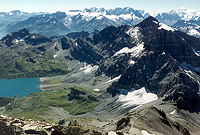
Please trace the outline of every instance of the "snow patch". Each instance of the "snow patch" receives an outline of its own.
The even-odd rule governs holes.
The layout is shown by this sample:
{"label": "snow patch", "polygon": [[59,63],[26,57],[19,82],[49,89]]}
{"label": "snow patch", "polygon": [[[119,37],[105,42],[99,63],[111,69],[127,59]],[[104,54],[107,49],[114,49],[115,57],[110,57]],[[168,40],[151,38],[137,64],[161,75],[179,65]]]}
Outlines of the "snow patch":
{"label": "snow patch", "polygon": [[181,39],[185,42],[186,42],[184,38],[181,37]]}
{"label": "snow patch", "polygon": [[97,91],[100,91],[100,89],[96,88],[92,90],[99,92]]}
{"label": "snow patch", "polygon": [[200,90],[200,83],[197,79],[197,82],[199,86],[199,92]]}
{"label": "snow patch", "polygon": [[172,115],[177,111],[175,110],[169,113],[171,114]]}
{"label": "snow patch", "polygon": [[103,19],[103,16],[97,16],[96,19],[99,20]]}
{"label": "snow patch", "polygon": [[98,69],[99,66],[95,65],[96,66],[93,66],[89,64],[89,65],[83,67],[78,70],[84,70],[82,71],[86,74],[88,74]]}
{"label": "snow patch", "polygon": [[165,24],[161,23],[159,23],[159,26],[161,26],[157,29],[163,29],[168,31],[172,31],[172,32],[176,31],[176,29],[169,26]]}
{"label": "snow patch", "polygon": [[16,38],[15,43],[19,43],[19,39],[18,41]]}
{"label": "snow patch", "polygon": [[200,56],[199,52],[197,51],[193,48],[192,48],[194,53],[195,53],[196,56]]}
{"label": "snow patch", "polygon": [[156,134],[151,134],[144,130],[141,131],[142,135],[154,135]]}
{"label": "snow patch", "polygon": [[111,131],[111,132],[108,133],[108,135],[117,135],[116,132]]}
{"label": "snow patch", "polygon": [[105,84],[117,81],[121,78],[121,75],[118,76],[106,82],[105,82],[101,84]]}
{"label": "snow patch", "polygon": [[141,39],[141,34],[139,28],[140,27],[131,27],[126,33],[133,38],[134,38],[135,42],[138,43]]}
{"label": "snow patch", "polygon": [[137,90],[131,91],[133,92],[128,92],[128,94],[126,95],[120,95],[118,101],[121,102],[125,102],[124,105],[124,106],[135,105],[139,105],[146,104],[146,103],[154,101],[158,99],[158,96],[155,94],[151,93],[147,93],[145,87],[142,88]]}
{"label": "snow patch", "polygon": [[160,22],[154,21],[152,21],[156,24],[158,24]]}
{"label": "snow patch", "polygon": [[163,51],[162,54],[163,55],[167,54]]}
{"label": "snow patch", "polygon": [[58,44],[54,43],[53,47],[57,47],[55,46]]}
{"label": "snow patch", "polygon": [[198,31],[194,29],[190,29],[188,33],[189,35],[196,36],[200,36],[200,32],[198,32]]}
{"label": "snow patch", "polygon": [[10,15],[13,15],[13,13],[11,12],[7,13]]}
{"label": "snow patch", "polygon": [[134,65],[135,63],[135,61],[134,60],[130,60],[129,63],[130,65]]}
{"label": "snow patch", "polygon": [[57,56],[58,55],[54,55],[53,58],[56,58]]}
{"label": "snow patch", "polygon": [[134,57],[138,57],[140,53],[144,50],[144,43],[142,42],[141,44],[137,45],[137,46],[132,48],[133,50],[134,51],[130,54]]}
{"label": "snow patch", "polygon": [[188,70],[184,70],[187,75],[191,78],[194,79],[191,75],[192,73],[193,75],[192,71]]}
{"label": "snow patch", "polygon": [[128,47],[125,47],[120,50],[113,55],[116,56],[120,54],[127,53],[125,54],[130,53],[131,53],[132,56],[137,57],[138,57],[140,53],[144,50],[144,43],[142,42],[143,43],[136,45],[138,46],[134,46],[134,47],[129,49]]}

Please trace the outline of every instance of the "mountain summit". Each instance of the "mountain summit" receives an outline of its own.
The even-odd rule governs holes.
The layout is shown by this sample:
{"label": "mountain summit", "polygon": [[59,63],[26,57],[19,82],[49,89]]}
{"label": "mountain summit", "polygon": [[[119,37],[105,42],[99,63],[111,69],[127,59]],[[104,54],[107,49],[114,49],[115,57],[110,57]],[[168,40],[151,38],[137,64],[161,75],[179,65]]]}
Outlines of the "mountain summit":
{"label": "mountain summit", "polygon": [[[123,48],[119,50],[117,54],[122,54],[117,56],[122,58],[118,58],[119,61],[115,60],[115,64],[120,64],[115,67],[122,67],[127,70],[122,71],[121,76],[118,82],[112,84],[112,86],[108,88],[108,92],[112,93],[114,95],[121,92],[121,90],[126,89],[130,90],[131,88],[139,89],[143,87],[147,88],[151,92],[158,94],[159,97],[165,97],[165,100],[176,102],[178,107],[192,111],[199,111],[200,105],[192,103],[200,101],[200,97],[198,93],[199,89],[199,82],[195,78],[199,78],[198,76],[199,72],[198,67],[200,67],[200,56],[198,53],[200,49],[198,45],[196,45],[200,43],[200,39],[192,37],[186,34],[176,30],[164,24],[159,22],[153,17],[148,17],[147,19],[135,26],[130,27],[128,31],[132,31],[131,37],[134,41],[137,37],[140,40],[134,43],[133,47],[128,49]],[[134,61],[134,64],[129,65],[128,67],[120,61],[123,58],[129,61]],[[197,76],[192,79],[191,76]],[[189,99],[188,95],[192,96]],[[111,70],[118,70],[118,68]]]}
{"label": "mountain summit", "polygon": [[143,28],[153,27],[158,26],[159,23],[158,20],[151,16],[150,16],[137,25],[136,26]]}

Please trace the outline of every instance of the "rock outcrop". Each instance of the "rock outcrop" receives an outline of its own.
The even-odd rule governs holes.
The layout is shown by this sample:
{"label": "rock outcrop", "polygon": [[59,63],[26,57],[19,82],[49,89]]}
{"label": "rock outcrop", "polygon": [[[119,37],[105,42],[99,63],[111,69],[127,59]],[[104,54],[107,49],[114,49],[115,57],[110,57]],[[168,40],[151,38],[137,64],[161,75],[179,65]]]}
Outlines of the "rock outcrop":
{"label": "rock outcrop", "polygon": [[142,134],[145,132],[149,134],[150,135],[155,135],[159,134],[166,135],[192,135],[200,133],[198,129],[199,125],[195,123],[194,122],[192,128],[195,128],[193,129],[189,129],[186,125],[190,123],[186,123],[182,120],[174,120],[165,114],[165,112],[154,107],[150,107],[150,108],[143,109],[139,111],[133,111],[128,114],[124,117],[119,120],[116,124],[116,132],[120,132],[125,134],[123,135],[133,135],[131,134],[138,135]]}
{"label": "rock outcrop", "polygon": [[0,134],[3,135],[28,135],[32,134],[41,135],[104,135],[107,133],[101,129],[100,129],[90,126],[80,124],[76,121],[71,121],[68,126],[62,126],[50,123],[46,123],[37,121],[34,121],[30,119],[28,120],[20,118],[20,119],[9,117],[1,115],[0,118]]}

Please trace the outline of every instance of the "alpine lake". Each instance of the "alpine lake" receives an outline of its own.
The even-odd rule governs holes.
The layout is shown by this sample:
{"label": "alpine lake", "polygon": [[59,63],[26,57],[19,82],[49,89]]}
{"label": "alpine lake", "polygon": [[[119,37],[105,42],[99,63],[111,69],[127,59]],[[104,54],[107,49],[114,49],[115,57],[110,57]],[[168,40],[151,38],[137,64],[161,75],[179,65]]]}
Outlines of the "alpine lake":
{"label": "alpine lake", "polygon": [[32,93],[33,93],[41,91],[40,88],[40,82],[39,78],[26,78],[24,79],[0,79],[0,97],[9,97],[18,96],[19,98],[30,95]]}

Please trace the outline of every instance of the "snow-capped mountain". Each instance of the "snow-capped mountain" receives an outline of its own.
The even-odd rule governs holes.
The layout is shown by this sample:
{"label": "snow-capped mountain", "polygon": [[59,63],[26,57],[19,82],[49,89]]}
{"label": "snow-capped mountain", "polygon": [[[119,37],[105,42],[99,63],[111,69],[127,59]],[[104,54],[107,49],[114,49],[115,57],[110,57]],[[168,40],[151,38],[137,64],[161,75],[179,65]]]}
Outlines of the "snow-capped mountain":
{"label": "snow-capped mountain", "polygon": [[[6,12],[0,12],[0,37],[2,37],[9,33],[18,31],[21,29],[26,28],[31,31],[41,34],[48,37],[55,36],[64,35],[70,32],[77,32],[86,31],[90,33],[96,31],[100,31],[105,28],[111,26],[129,25],[133,25],[137,24],[146,18],[151,15],[143,10],[136,10],[130,7],[110,9],[98,8],[92,7],[94,8],[87,8],[83,10],[70,10],[66,12],[57,12],[52,14],[42,13],[27,13],[19,11],[18,10],[5,13]],[[156,19],[165,24],[172,25],[178,29],[191,35],[199,36],[199,25],[195,21],[199,21],[200,16],[200,12],[194,10],[182,8],[168,12],[161,13],[156,16]],[[188,24],[184,26],[179,26],[180,24],[179,20],[183,20]]]}
{"label": "snow-capped mountain", "polygon": [[87,8],[81,11],[79,10],[73,10],[66,12],[67,17],[66,17],[64,22],[66,26],[68,26],[73,31],[80,31],[84,30],[87,31],[92,32],[95,30],[101,30],[106,27],[113,25],[113,26],[128,25],[134,25],[138,23],[144,19],[145,18],[149,16],[149,14],[142,10],[135,10],[132,8],[127,7],[123,8],[109,9],[107,10],[103,8],[91,8],[87,9]]}
{"label": "snow-capped mountain", "polygon": [[0,37],[2,37],[6,35],[7,34],[8,34],[5,30],[5,28],[9,25],[13,25],[17,23],[28,19],[28,18],[38,15],[45,14],[47,13],[40,12],[36,13],[32,13],[22,12],[18,10],[14,10],[10,12],[0,12]]}
{"label": "snow-capped mountain", "polygon": [[19,31],[21,29],[25,28],[31,31],[44,35],[48,37],[54,36],[68,34],[66,33],[70,32],[69,28],[66,26],[55,17],[54,18],[54,14],[52,15],[47,14],[43,15],[40,15],[32,17],[24,21],[19,22],[13,25],[10,25],[6,27],[6,32],[9,33]]}
{"label": "snow-capped mountain", "polygon": [[189,9],[182,7],[184,8],[176,9],[178,10],[173,10],[169,12],[167,12],[161,13],[156,16],[156,20],[157,19],[162,22],[166,24],[171,25],[175,24],[178,20],[196,20],[200,17],[200,13],[199,11],[191,10],[193,9]]}
{"label": "snow-capped mountain", "polygon": [[[10,18],[15,17],[15,19],[18,18],[16,19],[22,20],[31,16],[42,14],[45,14],[43,12],[33,13],[21,12],[23,11],[17,10],[12,10],[14,11],[6,12],[0,12],[0,19],[2,20],[6,18],[9,19],[9,18],[12,19]],[[16,20],[14,21],[19,21],[17,20]]]}
{"label": "snow-capped mountain", "polygon": [[[21,29],[26,28],[37,33],[39,33],[49,37],[52,36],[58,36],[64,34],[66,34],[71,31],[74,32],[84,31],[93,32],[96,30],[101,30],[109,26],[131,25],[134,25],[140,22],[144,19],[149,16],[149,14],[142,10],[135,10],[132,8],[125,7],[127,8],[123,8],[109,9],[107,10],[103,8],[92,8],[81,10],[72,10],[65,12],[57,12],[53,14],[40,15],[36,16],[30,16],[20,20],[15,22],[15,24],[9,23],[5,23],[10,25],[5,25],[3,30],[4,30],[6,34],[10,33],[14,31],[17,31]],[[57,20],[56,21],[60,23],[59,25],[63,25],[62,28],[55,28],[58,27],[58,26],[54,24],[55,29],[61,29],[63,30],[62,32],[58,31],[53,31],[50,28],[48,32],[43,32],[43,28],[42,30],[39,24],[44,24],[44,20],[47,22],[47,20],[52,20],[53,18]],[[10,14],[18,16],[20,15],[27,14],[19,11],[14,11],[10,13],[6,13],[9,15]],[[45,23],[45,24],[46,25],[41,27],[50,27],[51,24]],[[63,32],[65,29],[67,31]],[[32,17],[31,19],[28,17]]]}
{"label": "snow-capped mountain", "polygon": [[176,23],[172,26],[184,32],[189,34],[190,35],[198,37],[200,37],[200,18],[197,20],[190,20],[188,21],[184,20],[180,20]]}

